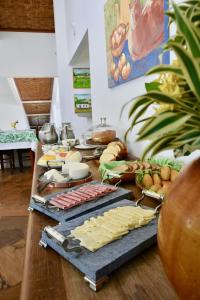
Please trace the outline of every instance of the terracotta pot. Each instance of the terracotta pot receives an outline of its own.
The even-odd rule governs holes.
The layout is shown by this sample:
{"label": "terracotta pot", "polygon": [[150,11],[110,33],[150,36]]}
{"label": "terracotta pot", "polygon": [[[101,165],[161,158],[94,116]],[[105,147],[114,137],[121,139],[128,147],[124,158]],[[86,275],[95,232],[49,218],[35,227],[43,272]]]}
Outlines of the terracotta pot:
{"label": "terracotta pot", "polygon": [[195,161],[181,174],[173,184],[170,192],[162,207],[159,219],[158,232],[158,242],[161,258],[168,277],[180,298],[188,300],[200,299],[200,158]]}

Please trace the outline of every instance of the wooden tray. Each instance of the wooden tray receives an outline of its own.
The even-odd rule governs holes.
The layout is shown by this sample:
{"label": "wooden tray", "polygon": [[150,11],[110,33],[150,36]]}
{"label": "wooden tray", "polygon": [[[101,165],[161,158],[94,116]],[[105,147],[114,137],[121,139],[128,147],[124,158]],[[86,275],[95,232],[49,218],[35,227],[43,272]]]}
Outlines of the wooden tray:
{"label": "wooden tray", "polygon": [[[53,227],[54,235],[49,236],[47,230],[43,230],[40,245],[45,247],[49,246],[71,263],[83,273],[86,281],[89,282],[91,288],[96,291],[109,274],[134,257],[139,254],[147,248],[156,243],[157,227],[157,219],[152,220],[149,224],[131,231],[126,235],[120,239],[109,244],[94,252],[92,252],[82,247],[82,251],[80,255],[75,252],[68,252],[69,244],[65,246],[60,240],[62,241],[62,237],[67,237],[70,233],[71,230],[80,225],[87,219],[101,215],[106,211],[121,206],[135,206],[134,202],[127,200],[123,200],[92,212],[63,224]],[[72,241],[72,246],[78,246],[78,244]]]}

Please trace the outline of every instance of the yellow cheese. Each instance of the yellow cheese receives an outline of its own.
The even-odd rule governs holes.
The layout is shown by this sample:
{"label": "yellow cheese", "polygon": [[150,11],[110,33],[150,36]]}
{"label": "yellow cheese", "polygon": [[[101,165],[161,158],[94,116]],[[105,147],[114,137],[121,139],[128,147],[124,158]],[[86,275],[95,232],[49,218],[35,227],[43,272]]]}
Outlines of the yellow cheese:
{"label": "yellow cheese", "polygon": [[75,238],[80,240],[80,245],[91,251],[95,251],[100,248],[113,241],[120,238],[131,230],[147,224],[155,217],[153,210],[147,210],[140,207],[126,206],[112,209],[106,212],[102,215],[97,217],[93,217],[85,221],[83,225],[79,226],[71,231],[71,236]]}

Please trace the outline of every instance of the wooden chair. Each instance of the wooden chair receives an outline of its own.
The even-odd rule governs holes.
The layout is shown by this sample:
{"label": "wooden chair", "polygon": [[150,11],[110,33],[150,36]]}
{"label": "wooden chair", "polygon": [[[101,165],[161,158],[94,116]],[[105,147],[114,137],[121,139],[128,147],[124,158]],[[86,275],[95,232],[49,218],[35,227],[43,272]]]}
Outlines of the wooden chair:
{"label": "wooden chair", "polygon": [[20,171],[23,171],[24,165],[24,161],[30,161],[31,163],[32,171],[34,168],[34,161],[35,157],[34,152],[30,149],[19,149],[17,150],[18,160]]}
{"label": "wooden chair", "polygon": [[14,150],[0,150],[0,160],[1,170],[4,170],[5,168],[5,163],[8,163],[10,168],[10,169],[14,169],[15,167],[14,152]]}

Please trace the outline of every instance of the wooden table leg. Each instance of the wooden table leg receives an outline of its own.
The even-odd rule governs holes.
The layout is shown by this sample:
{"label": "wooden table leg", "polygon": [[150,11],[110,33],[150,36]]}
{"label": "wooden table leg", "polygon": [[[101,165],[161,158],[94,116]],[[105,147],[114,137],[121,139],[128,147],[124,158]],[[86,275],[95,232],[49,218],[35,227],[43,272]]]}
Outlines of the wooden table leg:
{"label": "wooden table leg", "polygon": [[23,167],[22,155],[20,149],[17,150],[18,158],[19,166],[21,173],[23,169]]}
{"label": "wooden table leg", "polygon": [[0,160],[1,170],[4,170],[4,164],[3,159],[3,155],[4,154],[0,153]]}
{"label": "wooden table leg", "polygon": [[31,162],[32,172],[34,170],[35,156],[35,152],[31,150],[30,151]]}

